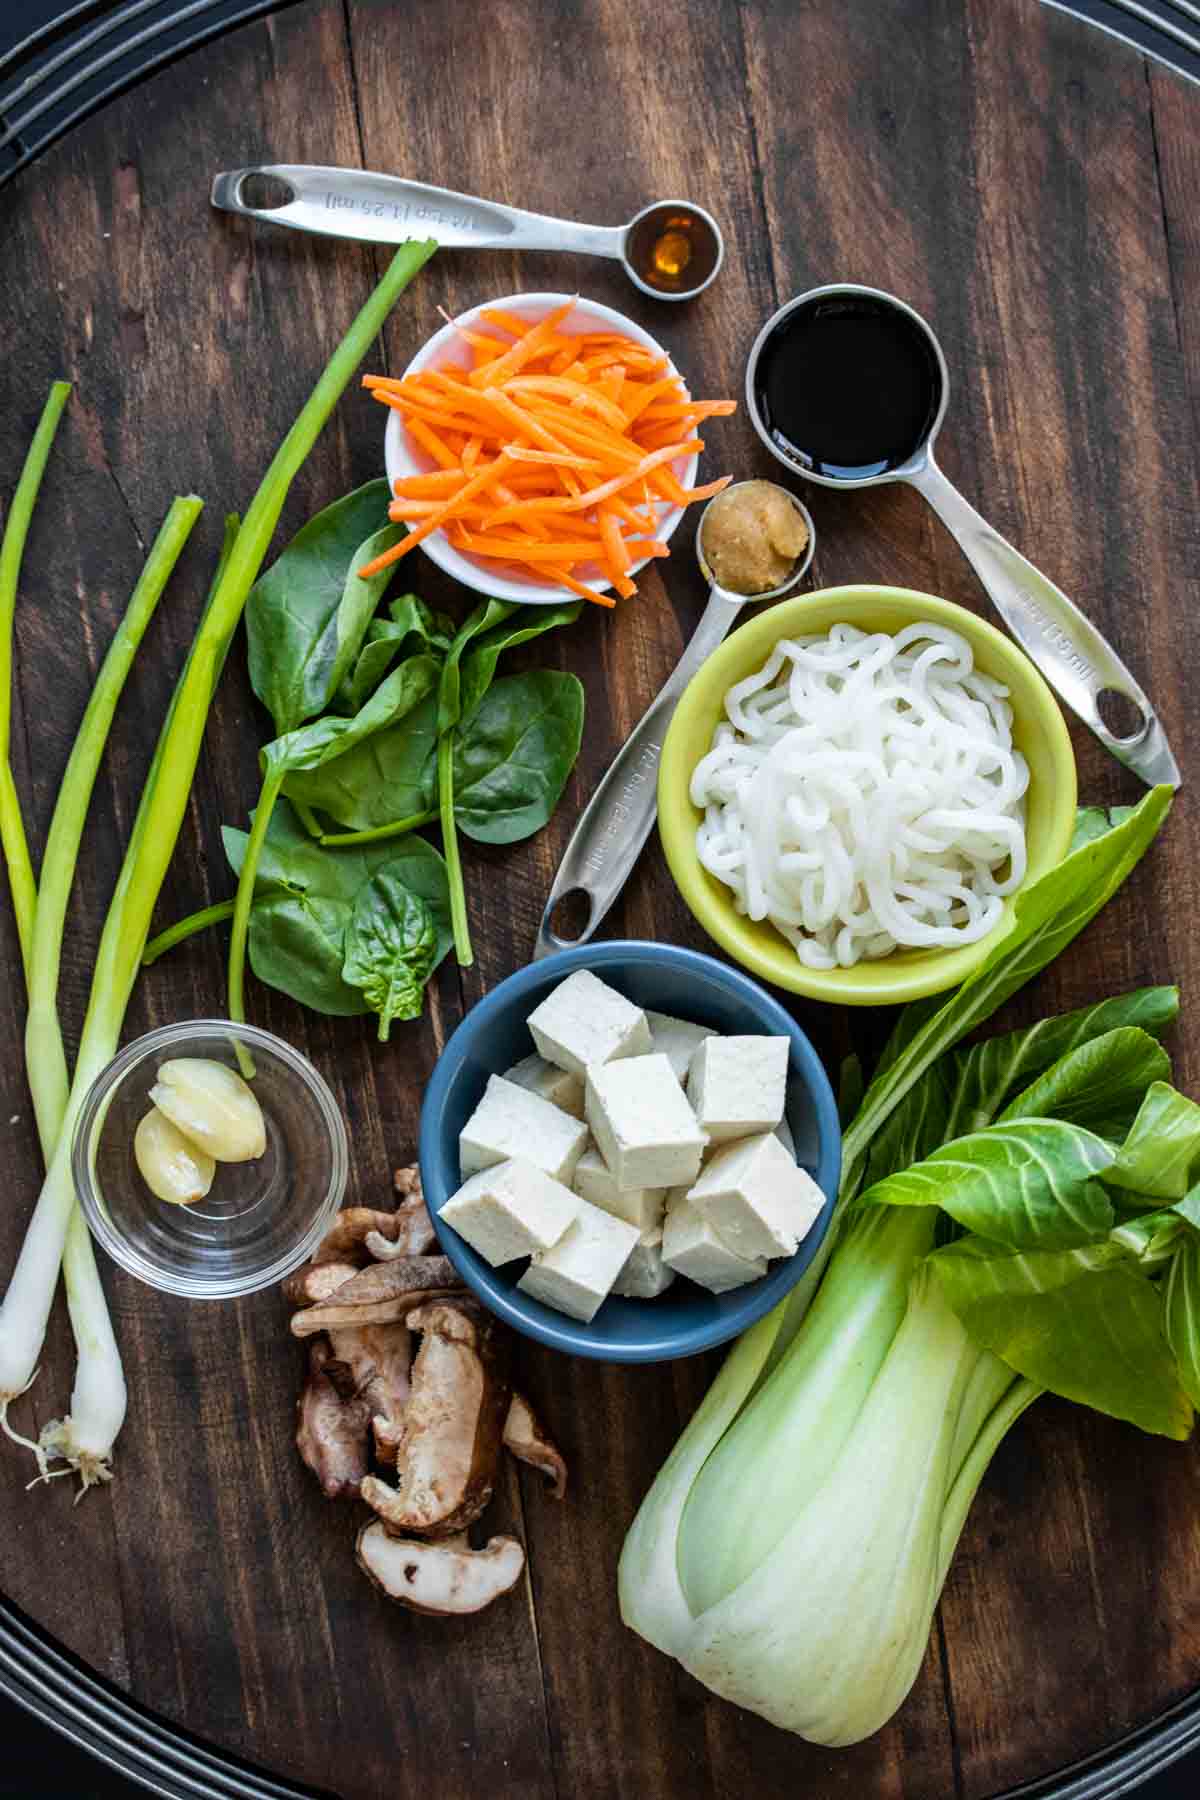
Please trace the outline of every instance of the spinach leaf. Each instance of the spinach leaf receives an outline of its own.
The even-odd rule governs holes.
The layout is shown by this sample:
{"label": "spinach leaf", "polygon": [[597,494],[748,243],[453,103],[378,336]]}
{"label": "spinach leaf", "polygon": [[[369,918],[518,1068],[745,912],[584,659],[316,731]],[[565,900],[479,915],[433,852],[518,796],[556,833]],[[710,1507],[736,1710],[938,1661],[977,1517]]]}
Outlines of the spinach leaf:
{"label": "spinach leaf", "polygon": [[[388,843],[337,848],[321,846],[305,832],[285,798],[280,800],[272,813],[257,872],[256,899],[249,926],[249,957],[255,976],[311,1009],[336,1016],[350,1016],[370,1011],[361,992],[343,979],[344,942],[357,896],[382,868],[390,867],[408,890],[428,905],[435,926],[434,969],[452,944],[445,864],[436,849],[418,836],[409,837],[399,846]],[[225,826],[221,832],[233,873],[240,874],[249,835]]]}
{"label": "spinach leaf", "polygon": [[494,684],[462,728],[454,747],[454,811],[459,826],[471,839],[492,844],[517,843],[543,827],[554,811],[580,750],[585,700],[582,687],[575,675],[543,670],[504,678]]}
{"label": "spinach leaf", "polygon": [[493,682],[499,657],[507,650],[534,639],[553,629],[576,622],[584,602],[580,599],[555,605],[522,607],[517,615],[480,635],[462,660],[459,702],[462,722],[468,722]]}
{"label": "spinach leaf", "polygon": [[1000,1113],[1000,1121],[1018,1118],[1052,1118],[1072,1122],[1118,1143],[1126,1137],[1149,1087],[1170,1075],[1170,1058],[1148,1033],[1126,1026],[1106,1033],[1069,1051],[1025,1089]]}
{"label": "spinach leaf", "polygon": [[462,716],[462,659],[470,643],[496,626],[501,625],[521,610],[518,604],[489,598],[479,603],[459,628],[446,655],[439,692],[438,731],[440,736],[456,726]]}
{"label": "spinach leaf", "polygon": [[1017,896],[1009,929],[976,972],[942,1004],[919,1002],[905,1009],[894,1031],[883,1061],[844,1140],[842,1195],[853,1195],[861,1181],[870,1142],[900,1101],[935,1059],[986,1018],[1067,946],[1114,894],[1148,848],[1171,807],[1173,790],[1162,784],[1146,794],[1131,816],[1101,837],[1083,844],[1058,866]]}
{"label": "spinach leaf", "polygon": [[370,830],[431,811],[436,801],[437,699],[430,695],[400,724],[376,733],[346,753],[312,771],[289,774],[284,791],[303,804],[320,811],[348,831]]}
{"label": "spinach leaf", "polygon": [[1154,1433],[1177,1439],[1188,1437],[1194,1415],[1165,1335],[1163,1300],[1155,1285],[1129,1266],[1097,1269],[1079,1279],[1038,1292],[1006,1292],[983,1296],[961,1307],[959,1315],[970,1336],[1022,1375],[1043,1388]]}
{"label": "spinach leaf", "polygon": [[421,1015],[425,985],[433,969],[437,934],[430,905],[404,884],[401,865],[388,865],[359,891],[345,935],[343,980],[362,992],[371,1009],[379,1015],[379,1040],[386,1043],[393,1019],[408,1020]]}
{"label": "spinach leaf", "polygon": [[1067,1249],[1103,1239],[1115,1223],[1112,1204],[1104,1188],[1093,1178],[1110,1167],[1116,1154],[1114,1148],[1083,1128],[1048,1119],[1030,1119],[995,1125],[946,1145],[920,1161],[877,1182],[862,1195],[862,1204],[939,1206],[969,1231],[1015,1249]]}
{"label": "spinach leaf", "polygon": [[431,655],[413,655],[392,672],[353,718],[326,715],[273,741],[261,752],[264,770],[288,773],[311,772],[344,755],[369,738],[397,723],[436,689],[440,666]]}
{"label": "spinach leaf", "polygon": [[1104,1181],[1117,1189],[1131,1189],[1157,1199],[1182,1200],[1200,1174],[1200,1106],[1159,1080],[1149,1088],[1114,1166],[1105,1172]]}
{"label": "spinach leaf", "polygon": [[414,594],[396,597],[390,605],[391,619],[374,619],[368,629],[366,640],[352,669],[342,682],[337,698],[340,711],[353,715],[364,705],[396,659],[402,655],[435,654],[440,657],[449,649],[454,633],[453,622],[434,612]]}
{"label": "spinach leaf", "polygon": [[355,572],[363,562],[397,542],[404,528],[379,522],[386,517],[389,484],[380,478],[333,503],[307,523],[253,587],[246,609],[250,674],[255,693],[272,714],[278,737],[325,710],[358,652],[371,619],[393,572],[390,568],[363,582]]}
{"label": "spinach leaf", "polygon": [[1164,1298],[1164,1324],[1168,1343],[1174,1355],[1180,1382],[1194,1406],[1200,1407],[1200,1236],[1193,1232],[1179,1248],[1172,1259],[1165,1283]]}

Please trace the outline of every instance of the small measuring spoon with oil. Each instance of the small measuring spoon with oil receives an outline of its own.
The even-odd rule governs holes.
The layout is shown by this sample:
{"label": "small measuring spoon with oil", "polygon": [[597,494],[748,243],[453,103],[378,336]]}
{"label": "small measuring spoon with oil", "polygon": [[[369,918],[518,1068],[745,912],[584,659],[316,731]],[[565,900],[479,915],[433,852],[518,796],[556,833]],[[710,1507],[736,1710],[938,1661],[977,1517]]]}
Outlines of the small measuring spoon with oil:
{"label": "small measuring spoon with oil", "polygon": [[[618,753],[582,815],[563,856],[547,900],[534,949],[534,960],[589,940],[619,896],[653,828],[657,812],[657,773],[661,750],[670,720],[687,683],[730,631],[744,605],[779,599],[796,587],[811,566],[816,537],[809,512],[794,495],[777,484],[757,481],[734,484],[710,501],[702,514],[696,538],[697,561],[710,590],[707,606],[674,671]],[[768,590],[745,594],[730,590],[717,582],[705,552],[705,527],[714,508],[750,487],[772,489],[800,514],[808,540],[782,582]],[[580,929],[568,937],[565,919],[555,924],[555,912],[584,907],[589,909]]]}
{"label": "small measuring spoon with oil", "polygon": [[432,237],[443,247],[483,249],[553,250],[595,255],[620,260],[630,281],[643,292],[668,301],[693,299],[713,282],[724,260],[723,237],[714,217],[690,200],[662,200],[643,208],[626,226],[602,227],[537,214],[400,177],[337,167],[283,164],[262,165],[219,173],[212,181],[212,206],[247,217],[315,234],[376,243],[398,243],[410,238]]}

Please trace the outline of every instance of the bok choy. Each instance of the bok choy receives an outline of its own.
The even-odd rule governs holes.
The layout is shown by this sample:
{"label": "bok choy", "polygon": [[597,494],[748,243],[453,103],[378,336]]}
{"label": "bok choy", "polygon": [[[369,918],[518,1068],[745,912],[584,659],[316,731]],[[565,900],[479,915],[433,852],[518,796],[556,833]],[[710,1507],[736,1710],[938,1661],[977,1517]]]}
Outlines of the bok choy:
{"label": "bok choy", "polygon": [[[1200,1379],[1200,1112],[1165,1084],[1170,1064],[1157,1039],[1178,1010],[1173,989],[1134,992],[961,1051],[956,1042],[1068,942],[1123,880],[1158,829],[1171,797],[1157,789],[1115,827],[1084,837],[1062,866],[1023,894],[1012,930],[971,980],[942,1004],[907,1008],[846,1133],[847,1156],[833,1250],[821,1274],[740,1339],[642,1505],[623,1549],[618,1585],[623,1619],[718,1693],[817,1743],[848,1745],[879,1729],[905,1698],[923,1659],[933,1612],[974,1494],[1002,1437],[1031,1402],[1048,1390],[1174,1439],[1188,1436]],[[1170,1131],[1171,1175],[1150,1181],[1149,1131]]]}

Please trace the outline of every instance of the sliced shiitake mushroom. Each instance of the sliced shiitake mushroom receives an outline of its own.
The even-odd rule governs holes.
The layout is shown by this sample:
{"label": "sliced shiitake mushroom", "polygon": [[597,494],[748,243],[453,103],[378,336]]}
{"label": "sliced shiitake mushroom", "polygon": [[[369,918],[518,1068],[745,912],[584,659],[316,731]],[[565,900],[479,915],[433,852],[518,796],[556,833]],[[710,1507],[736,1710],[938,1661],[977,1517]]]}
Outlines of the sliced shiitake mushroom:
{"label": "sliced shiitake mushroom", "polygon": [[547,1477],[552,1497],[558,1500],[564,1499],[567,1483],[567,1466],[561,1452],[543,1428],[525,1395],[513,1390],[503,1432],[503,1446],[517,1459],[543,1472]]}
{"label": "sliced shiitake mushroom", "polygon": [[393,1533],[442,1537],[463,1529],[481,1515],[492,1495],[511,1394],[508,1371],[510,1341],[504,1329],[471,1302],[440,1299],[423,1305],[409,1314],[409,1327],[423,1334],[412,1369],[411,1390],[397,1451],[397,1488],[371,1475],[363,1480],[360,1494]]}
{"label": "sliced shiitake mushroom", "polygon": [[[352,1390],[366,1400],[370,1425],[381,1460],[394,1461],[394,1448],[403,1430],[404,1413],[410,1390],[410,1371],[412,1359],[412,1336],[406,1325],[399,1323],[333,1329],[329,1334],[334,1363],[347,1372]],[[326,1366],[327,1375],[334,1364]]]}
{"label": "sliced shiitake mushroom", "polygon": [[517,1585],[524,1567],[524,1552],[518,1541],[505,1535],[491,1538],[483,1550],[471,1550],[464,1534],[431,1542],[393,1537],[378,1520],[366,1524],[357,1535],[356,1554],[360,1567],[388,1597],[413,1610],[429,1615],[451,1616],[477,1613]]}
{"label": "sliced shiitake mushroom", "polygon": [[429,1297],[462,1291],[462,1282],[447,1257],[426,1257],[409,1257],[355,1271],[353,1277],[338,1286],[327,1301],[296,1312],[291,1319],[291,1332],[298,1337],[310,1336],[318,1332],[345,1326],[398,1322]]}
{"label": "sliced shiitake mushroom", "polygon": [[326,1372],[333,1358],[330,1346],[322,1336],[310,1343],[308,1375],[297,1405],[296,1446],[304,1462],[315,1475],[328,1498],[356,1497],[368,1467],[368,1450],[371,1404],[365,1396],[352,1390],[344,1394]]}
{"label": "sliced shiitake mushroom", "polygon": [[338,1212],[332,1225],[312,1257],[312,1263],[316,1265],[332,1262],[350,1262],[358,1264],[366,1257],[365,1241],[369,1233],[376,1233],[386,1239],[394,1239],[400,1231],[401,1216],[395,1212],[363,1207],[350,1207]]}
{"label": "sliced shiitake mushroom", "polygon": [[360,1271],[354,1263],[329,1261],[322,1263],[308,1263],[292,1273],[283,1283],[283,1291],[290,1304],[301,1307],[323,1302]]}

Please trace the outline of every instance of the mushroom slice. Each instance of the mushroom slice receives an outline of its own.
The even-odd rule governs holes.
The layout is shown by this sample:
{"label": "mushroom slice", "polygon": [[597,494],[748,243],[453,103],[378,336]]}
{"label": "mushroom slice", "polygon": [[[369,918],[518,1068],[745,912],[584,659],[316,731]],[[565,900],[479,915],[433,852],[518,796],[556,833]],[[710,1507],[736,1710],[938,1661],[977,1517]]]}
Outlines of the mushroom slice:
{"label": "mushroom slice", "polygon": [[365,1245],[372,1256],[382,1261],[392,1256],[419,1255],[429,1250],[436,1240],[436,1233],[425,1202],[418,1168],[414,1165],[396,1170],[392,1181],[398,1197],[396,1212],[391,1215],[394,1229],[386,1233],[370,1232]]}
{"label": "mushroom slice", "polygon": [[394,1238],[400,1230],[401,1214],[361,1206],[341,1209],[335,1217],[334,1222],[313,1255],[312,1263],[318,1265],[330,1262],[362,1262],[366,1236],[375,1232],[386,1238]]}
{"label": "mushroom slice", "polygon": [[393,1533],[442,1537],[461,1530],[479,1517],[492,1496],[511,1391],[508,1375],[509,1338],[496,1322],[470,1303],[441,1300],[425,1304],[409,1314],[409,1326],[424,1335],[412,1371],[412,1384],[397,1452],[397,1488],[369,1475],[362,1483],[361,1495]]}
{"label": "mushroom slice", "polygon": [[413,1256],[368,1266],[354,1272],[352,1278],[336,1289],[336,1305],[372,1304],[415,1292],[462,1288],[462,1281],[450,1260],[444,1256]]}
{"label": "mushroom slice", "polygon": [[503,1535],[491,1538],[483,1550],[471,1550],[464,1537],[425,1542],[391,1536],[379,1521],[371,1521],[360,1530],[355,1550],[360,1567],[387,1596],[418,1613],[446,1616],[465,1615],[481,1611],[516,1585],[524,1569],[524,1551],[517,1540]]}
{"label": "mushroom slice", "polygon": [[329,1344],[321,1337],[310,1344],[308,1376],[297,1404],[298,1423],[295,1440],[300,1456],[317,1478],[326,1496],[332,1499],[357,1495],[368,1466],[368,1442],[371,1411],[369,1400],[358,1394],[344,1400],[325,1371],[333,1356]]}
{"label": "mushroom slice", "polygon": [[329,1303],[307,1307],[293,1314],[289,1328],[294,1336],[302,1338],[343,1327],[398,1323],[407,1319],[413,1311],[432,1300],[444,1298],[453,1299],[461,1294],[461,1289],[436,1288],[432,1291],[418,1290],[370,1303],[342,1304],[337,1293]]}
{"label": "mushroom slice", "polygon": [[543,1428],[525,1396],[513,1390],[503,1432],[503,1444],[516,1459],[542,1471],[547,1476],[552,1497],[558,1500],[565,1498],[567,1479],[567,1466],[561,1453]]}
{"label": "mushroom slice", "polygon": [[318,1264],[308,1263],[284,1280],[283,1289],[286,1299],[294,1306],[302,1307],[328,1300],[335,1291],[360,1272],[353,1263],[332,1261]]}
{"label": "mushroom slice", "polygon": [[410,1390],[412,1347],[411,1333],[403,1323],[331,1329],[329,1334],[334,1358],[347,1372],[353,1392],[365,1400],[380,1461],[395,1462],[395,1447],[402,1433],[404,1412]]}

